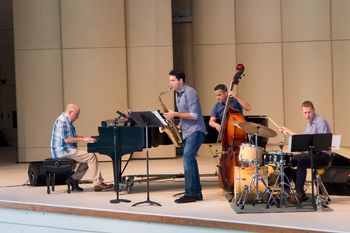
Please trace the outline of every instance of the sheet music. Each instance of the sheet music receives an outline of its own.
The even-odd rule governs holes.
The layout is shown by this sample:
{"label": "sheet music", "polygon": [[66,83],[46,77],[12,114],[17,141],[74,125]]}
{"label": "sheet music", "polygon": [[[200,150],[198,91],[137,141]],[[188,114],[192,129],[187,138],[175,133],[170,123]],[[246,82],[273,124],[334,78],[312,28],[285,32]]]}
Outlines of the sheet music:
{"label": "sheet music", "polygon": [[292,141],[292,136],[289,136],[288,141],[288,152],[291,153]]}
{"label": "sheet music", "polygon": [[331,148],[332,150],[336,150],[340,149],[341,135],[333,135],[332,140],[332,144]]}
{"label": "sheet music", "polygon": [[158,111],[152,111],[152,112],[161,122],[164,126],[168,126],[167,122],[165,121],[159,113]]}

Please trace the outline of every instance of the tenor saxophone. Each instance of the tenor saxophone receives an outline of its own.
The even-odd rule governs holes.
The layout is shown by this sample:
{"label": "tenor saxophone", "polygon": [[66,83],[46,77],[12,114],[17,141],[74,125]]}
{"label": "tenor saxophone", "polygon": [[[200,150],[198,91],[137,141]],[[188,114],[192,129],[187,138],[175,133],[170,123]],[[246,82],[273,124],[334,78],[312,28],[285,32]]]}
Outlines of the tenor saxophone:
{"label": "tenor saxophone", "polygon": [[[180,146],[182,143],[182,139],[177,127],[176,127],[175,123],[173,119],[166,120],[168,126],[158,128],[161,133],[165,132],[168,136],[172,142],[176,147],[180,147]],[[168,110],[161,98],[161,96],[169,92],[170,90],[169,88],[168,90],[161,92],[158,97],[161,107],[164,113],[168,112]]]}

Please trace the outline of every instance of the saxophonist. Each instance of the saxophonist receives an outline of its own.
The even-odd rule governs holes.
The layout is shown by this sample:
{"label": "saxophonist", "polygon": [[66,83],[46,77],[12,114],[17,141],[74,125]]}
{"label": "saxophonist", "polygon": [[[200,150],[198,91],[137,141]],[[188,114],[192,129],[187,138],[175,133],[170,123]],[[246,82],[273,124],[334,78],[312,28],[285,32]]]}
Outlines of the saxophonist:
{"label": "saxophonist", "polygon": [[166,119],[172,119],[175,117],[180,117],[180,128],[182,131],[184,151],[183,154],[183,159],[185,183],[185,194],[181,197],[175,200],[176,203],[188,203],[203,200],[202,189],[200,182],[199,172],[196,155],[200,147],[204,140],[206,130],[202,114],[201,107],[198,95],[194,88],[191,87],[185,83],[185,74],[182,70],[174,69],[169,72],[169,81],[170,89],[176,92],[176,104],[178,112],[170,110],[166,113],[164,115]]}

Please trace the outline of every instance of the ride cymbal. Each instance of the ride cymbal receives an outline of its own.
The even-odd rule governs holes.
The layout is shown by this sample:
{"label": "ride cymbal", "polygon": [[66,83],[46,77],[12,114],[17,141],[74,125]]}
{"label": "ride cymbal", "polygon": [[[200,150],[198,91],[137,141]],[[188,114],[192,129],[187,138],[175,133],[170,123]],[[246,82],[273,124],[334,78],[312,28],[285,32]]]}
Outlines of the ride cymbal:
{"label": "ride cymbal", "polygon": [[263,125],[251,122],[240,122],[239,124],[239,128],[240,127],[246,131],[246,133],[251,134],[257,134],[258,136],[265,137],[273,137],[277,136],[277,133],[273,130]]}

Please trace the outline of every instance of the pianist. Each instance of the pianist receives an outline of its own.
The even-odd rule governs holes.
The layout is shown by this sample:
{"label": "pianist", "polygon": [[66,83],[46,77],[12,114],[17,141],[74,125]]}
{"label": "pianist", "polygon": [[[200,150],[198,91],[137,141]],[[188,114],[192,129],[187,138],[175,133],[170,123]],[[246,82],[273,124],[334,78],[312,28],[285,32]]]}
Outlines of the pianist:
{"label": "pianist", "polygon": [[52,157],[56,159],[62,157],[64,157],[72,159],[78,163],[78,166],[71,179],[66,182],[70,182],[73,191],[84,191],[78,184],[86,172],[88,168],[92,169],[93,176],[94,190],[97,191],[102,191],[112,189],[113,185],[112,184],[108,185],[104,183],[102,177],[100,167],[96,155],[93,153],[87,153],[86,151],[78,150],[77,145],[78,142],[87,142],[91,143],[96,141],[90,137],[77,136],[73,122],[79,118],[80,109],[78,105],[72,103],[67,105],[65,110],[56,120],[53,126],[51,144],[51,153]]}

